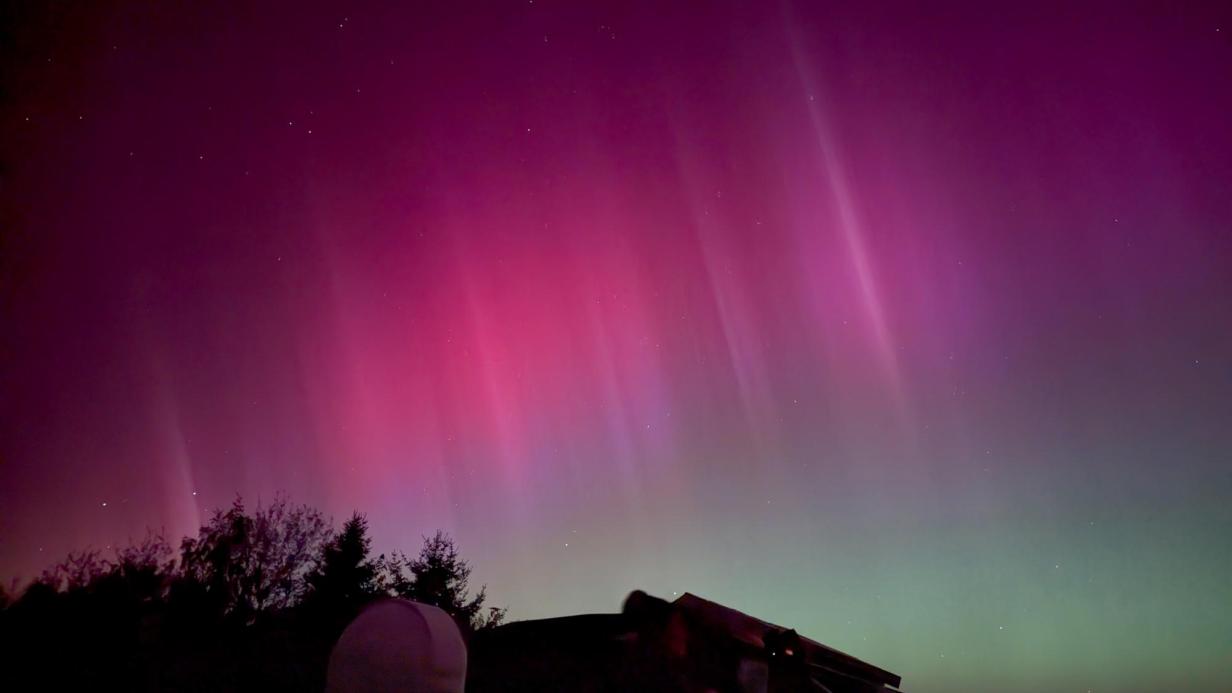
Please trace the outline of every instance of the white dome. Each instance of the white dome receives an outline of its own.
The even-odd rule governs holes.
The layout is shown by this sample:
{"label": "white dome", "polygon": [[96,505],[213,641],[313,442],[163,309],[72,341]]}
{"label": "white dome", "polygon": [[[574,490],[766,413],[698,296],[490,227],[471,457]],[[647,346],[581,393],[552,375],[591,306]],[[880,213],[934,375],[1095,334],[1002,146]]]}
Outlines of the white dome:
{"label": "white dome", "polygon": [[420,693],[463,693],[467,661],[466,647],[459,630],[451,617],[439,608],[407,600],[387,599],[369,605],[346,628],[331,652],[327,674],[326,693],[375,693],[379,692]]}

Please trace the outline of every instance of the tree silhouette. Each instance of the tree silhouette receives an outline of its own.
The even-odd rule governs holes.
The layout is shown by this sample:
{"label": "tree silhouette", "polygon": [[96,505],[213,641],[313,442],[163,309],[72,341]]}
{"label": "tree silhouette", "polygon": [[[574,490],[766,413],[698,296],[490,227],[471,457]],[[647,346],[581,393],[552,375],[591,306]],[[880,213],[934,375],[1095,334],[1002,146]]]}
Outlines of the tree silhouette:
{"label": "tree silhouette", "polygon": [[474,597],[470,597],[468,586],[472,568],[460,556],[452,538],[439,529],[433,536],[424,538],[424,543],[418,556],[412,559],[399,552],[393,554],[381,564],[387,587],[395,595],[439,607],[451,615],[466,632],[494,627],[504,621],[505,609],[489,608],[486,616],[482,614],[486,593],[486,586],[481,587]]}
{"label": "tree silhouette", "polygon": [[196,538],[185,538],[181,548],[181,572],[178,593],[203,597],[210,610],[242,622],[250,622],[261,612],[289,607],[299,601],[306,587],[305,577],[330,535],[329,527],[319,511],[304,505],[293,506],[280,495],[268,507],[260,507],[250,516],[245,511],[242,499],[237,498],[226,512],[217,510]]}
{"label": "tree silhouette", "polygon": [[162,535],[151,533],[140,543],[116,549],[115,558],[110,565],[110,572],[124,584],[126,590],[133,599],[143,604],[150,604],[160,601],[164,598],[170,575],[174,569],[173,551]]}
{"label": "tree silhouette", "polygon": [[110,565],[95,548],[81,551],[70,552],[62,562],[43,572],[38,581],[48,585],[58,592],[71,592],[82,589],[109,571]]}
{"label": "tree silhouette", "polygon": [[377,565],[369,559],[370,546],[367,519],[357,511],[343,526],[342,530],[324,545],[316,567],[307,577],[308,590],[305,596],[305,606],[311,609],[326,610],[329,616],[343,615],[348,617],[363,604],[378,596]]}
{"label": "tree silhouette", "polygon": [[39,680],[47,689],[164,690],[322,690],[329,651],[341,631],[367,601],[390,594],[437,605],[452,615],[466,634],[501,623],[505,610],[485,607],[486,591],[469,594],[470,565],[462,559],[452,539],[441,531],[428,538],[414,558],[400,552],[371,559],[368,520],[357,511],[336,532],[317,510],[279,498],[250,512],[239,497],[228,508],[215,510],[196,536],[182,539],[178,556],[160,535],[151,533],[143,541],[115,550],[111,556],[90,549],[73,552],[23,590],[0,590],[0,652],[6,653],[8,680]]}

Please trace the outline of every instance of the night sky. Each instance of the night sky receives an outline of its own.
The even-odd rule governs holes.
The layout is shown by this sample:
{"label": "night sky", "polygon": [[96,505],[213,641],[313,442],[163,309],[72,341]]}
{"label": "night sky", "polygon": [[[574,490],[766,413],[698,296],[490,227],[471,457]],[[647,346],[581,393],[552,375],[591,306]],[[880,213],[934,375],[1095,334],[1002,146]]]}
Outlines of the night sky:
{"label": "night sky", "polygon": [[172,539],[193,532],[211,508],[285,493],[341,519],[355,509],[368,513],[376,551],[413,550],[436,527],[452,532],[494,601],[519,619],[616,609],[634,587],[668,598],[687,590],[768,619],[901,674],[908,691],[1159,691],[1182,686],[1232,690],[1232,5],[1184,3],[837,7],[826,3],[519,2],[479,3],[27,3],[5,9],[0,126],[0,577],[28,579],[75,547],[117,545],[161,526]]}

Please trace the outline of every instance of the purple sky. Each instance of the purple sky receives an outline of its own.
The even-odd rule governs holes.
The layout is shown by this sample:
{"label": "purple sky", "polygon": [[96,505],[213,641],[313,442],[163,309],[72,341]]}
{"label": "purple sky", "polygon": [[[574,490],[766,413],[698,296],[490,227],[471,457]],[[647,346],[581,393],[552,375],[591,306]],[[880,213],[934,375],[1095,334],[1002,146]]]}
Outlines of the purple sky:
{"label": "purple sky", "polygon": [[0,129],[0,576],[29,578],[73,548],[116,545],[155,526],[178,538],[239,492],[252,501],[283,491],[340,518],[356,508],[369,514],[377,550],[414,549],[436,527],[453,532],[493,598],[519,618],[614,610],[634,587],[664,596],[688,590],[782,624],[902,674],[908,691],[1144,690],[1229,686],[1232,609],[1232,7],[1215,3],[930,4],[530,2],[482,3],[144,3],[22,4],[4,19]]}

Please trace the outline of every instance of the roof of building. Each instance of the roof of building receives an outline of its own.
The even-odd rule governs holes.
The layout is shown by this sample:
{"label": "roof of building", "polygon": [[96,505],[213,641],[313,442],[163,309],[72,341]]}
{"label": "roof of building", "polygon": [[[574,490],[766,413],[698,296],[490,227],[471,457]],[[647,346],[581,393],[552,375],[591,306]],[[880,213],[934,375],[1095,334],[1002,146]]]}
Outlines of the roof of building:
{"label": "roof of building", "polygon": [[[713,626],[723,628],[734,637],[749,645],[759,648],[766,647],[765,636],[767,632],[788,633],[788,628],[767,622],[731,608],[686,592],[672,603],[673,607],[685,610],[707,621]],[[806,659],[812,665],[835,671],[837,673],[888,686],[897,687],[902,683],[900,676],[803,636],[798,636],[806,652]]]}
{"label": "roof of building", "polygon": [[[473,661],[482,680],[494,677],[510,690],[536,690],[536,679],[540,690],[567,690],[544,683],[571,682],[582,676],[591,679],[620,679],[639,667],[657,667],[674,657],[677,662],[692,661],[703,669],[684,667],[702,677],[715,673],[715,662],[728,662],[729,671],[739,668],[739,661],[762,661],[771,680],[783,675],[783,666],[792,667],[804,687],[790,686],[785,690],[815,690],[835,693],[893,691],[902,683],[898,675],[779,626],[687,592],[670,603],[635,590],[626,600],[621,613],[588,614],[509,623],[476,638]],[[594,683],[584,690],[626,690],[609,680],[606,687]],[[511,676],[525,681],[524,687],[510,686]],[[687,647],[676,648],[683,631]],[[777,663],[772,661],[776,653],[784,656]]]}

